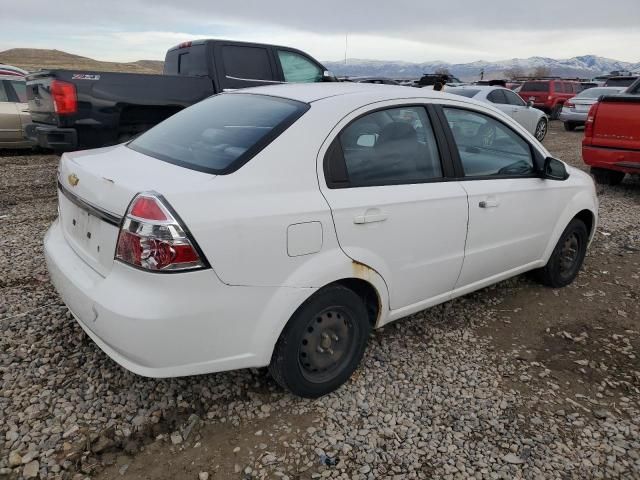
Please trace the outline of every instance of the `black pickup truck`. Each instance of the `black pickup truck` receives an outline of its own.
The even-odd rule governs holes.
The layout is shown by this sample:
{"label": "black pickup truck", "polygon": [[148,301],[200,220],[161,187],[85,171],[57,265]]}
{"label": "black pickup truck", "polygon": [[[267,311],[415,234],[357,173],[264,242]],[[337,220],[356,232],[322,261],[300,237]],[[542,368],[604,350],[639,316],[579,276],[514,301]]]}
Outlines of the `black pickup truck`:
{"label": "black pickup truck", "polygon": [[317,82],[334,80],[324,66],[304,52],[289,47],[220,40],[198,40],[183,43],[167,51],[162,75],[66,70],[42,70],[27,76],[27,94],[32,123],[26,127],[27,135],[41,147],[62,151],[100,147],[124,142],[181,110],[211,95],[228,90],[286,82]]}

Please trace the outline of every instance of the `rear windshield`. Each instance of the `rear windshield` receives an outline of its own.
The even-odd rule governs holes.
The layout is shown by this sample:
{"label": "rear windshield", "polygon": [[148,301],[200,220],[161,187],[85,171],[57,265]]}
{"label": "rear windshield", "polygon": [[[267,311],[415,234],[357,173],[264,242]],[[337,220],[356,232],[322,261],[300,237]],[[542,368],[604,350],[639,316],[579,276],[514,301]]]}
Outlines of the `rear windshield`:
{"label": "rear windshield", "polygon": [[603,95],[614,95],[621,92],[623,88],[590,88],[583,91],[575,98],[598,98]]}
{"label": "rear windshield", "polygon": [[550,83],[548,82],[525,82],[522,87],[521,92],[548,92]]}
{"label": "rear windshield", "polygon": [[473,98],[476,94],[480,92],[481,91],[477,89],[455,88],[447,88],[445,89],[446,93],[450,93],[470,98]]}
{"label": "rear windshield", "polygon": [[623,87],[627,87],[633,84],[637,79],[637,78],[632,77],[630,78],[610,78],[605,82],[605,86],[611,87],[615,87],[619,86]]}
{"label": "rear windshield", "polygon": [[159,124],[128,144],[129,148],[164,161],[195,170],[216,174],[226,174],[237,170],[276,138],[309,108],[307,104],[292,100],[262,95],[228,93],[211,97],[180,112]]}

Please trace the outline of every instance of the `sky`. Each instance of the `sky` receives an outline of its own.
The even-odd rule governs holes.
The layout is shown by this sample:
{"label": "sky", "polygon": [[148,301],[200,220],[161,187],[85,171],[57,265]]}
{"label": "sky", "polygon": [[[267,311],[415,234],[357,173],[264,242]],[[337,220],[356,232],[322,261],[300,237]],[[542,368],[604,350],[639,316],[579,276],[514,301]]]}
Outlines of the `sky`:
{"label": "sky", "polygon": [[55,49],[106,61],[162,60],[167,49],[183,41],[201,38],[221,38],[279,44],[302,49],[321,61],[340,60],[346,56],[351,58],[421,62],[437,60],[453,63],[463,63],[478,60],[490,61],[535,56],[562,58],[591,54],[632,62],[640,62],[640,0],[539,0],[522,2],[510,0],[376,0],[268,0],[234,0],[222,2],[213,0],[20,0],[3,2],[0,15],[0,51],[18,47]]}

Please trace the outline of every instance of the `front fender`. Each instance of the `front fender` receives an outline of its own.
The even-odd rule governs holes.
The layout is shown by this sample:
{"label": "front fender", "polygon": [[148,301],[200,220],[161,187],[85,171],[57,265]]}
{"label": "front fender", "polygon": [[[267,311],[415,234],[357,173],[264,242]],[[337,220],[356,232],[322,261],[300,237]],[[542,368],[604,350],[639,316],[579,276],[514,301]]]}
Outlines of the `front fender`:
{"label": "front fender", "polygon": [[590,234],[589,243],[593,240],[597,226],[598,216],[598,204],[596,194],[585,190],[580,190],[575,194],[567,204],[556,222],[544,254],[544,264],[547,263],[564,230],[572,219],[582,211],[587,210],[593,215],[593,223]]}

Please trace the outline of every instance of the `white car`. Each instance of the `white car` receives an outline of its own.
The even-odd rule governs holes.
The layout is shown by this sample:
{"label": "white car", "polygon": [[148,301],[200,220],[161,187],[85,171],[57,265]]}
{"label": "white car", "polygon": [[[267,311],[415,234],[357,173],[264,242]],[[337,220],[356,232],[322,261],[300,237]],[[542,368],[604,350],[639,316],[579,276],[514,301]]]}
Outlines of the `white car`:
{"label": "white car", "polygon": [[182,111],[127,144],[63,155],[59,167],[59,216],[45,237],[45,255],[52,282],[86,333],[115,361],[137,374],[154,377],[170,377],[268,365],[277,382],[300,396],[315,397],[331,392],[348,379],[360,361],[371,329],[526,271],[536,270],[545,284],[558,288],[574,281],[597,223],[597,199],[591,177],[552,158],[527,130],[491,106],[459,96],[397,86],[337,83],[259,87],[216,95]]}
{"label": "white car", "polygon": [[523,126],[526,130],[534,135],[538,141],[542,142],[546,136],[548,129],[548,117],[544,112],[529,105],[516,93],[509,89],[497,86],[486,86],[472,85],[463,87],[451,88],[447,88],[446,92],[471,98],[483,102],[491,104],[511,117]]}

